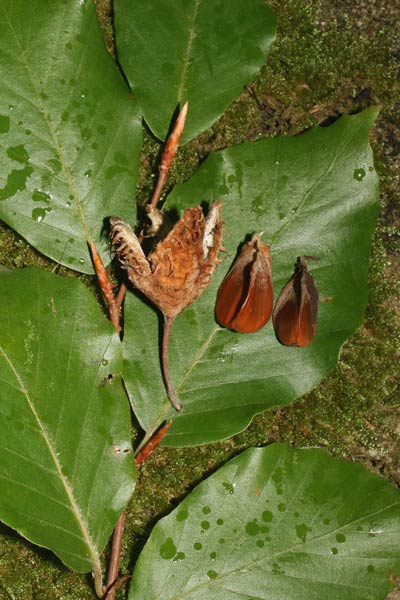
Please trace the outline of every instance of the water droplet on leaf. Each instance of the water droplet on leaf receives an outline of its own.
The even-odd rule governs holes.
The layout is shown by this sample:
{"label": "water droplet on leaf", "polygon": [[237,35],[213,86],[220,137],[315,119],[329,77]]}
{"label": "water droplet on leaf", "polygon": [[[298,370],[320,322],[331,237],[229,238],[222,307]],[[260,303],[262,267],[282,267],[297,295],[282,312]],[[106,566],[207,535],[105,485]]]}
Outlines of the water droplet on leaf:
{"label": "water droplet on leaf", "polygon": [[253,536],[254,536],[260,533],[260,527],[256,520],[255,519],[252,521],[248,522],[245,526],[245,530],[248,535]]}
{"label": "water droplet on leaf", "polygon": [[173,559],[176,554],[177,550],[177,549],[172,539],[173,538],[167,538],[164,543],[160,548],[160,555],[163,559],[167,559],[168,560]]}
{"label": "water droplet on leaf", "polygon": [[366,174],[366,171],[362,168],[358,168],[360,169],[355,169],[353,173],[353,178],[358,181],[362,181]]}
{"label": "water droplet on leaf", "polygon": [[200,542],[196,542],[193,544],[193,548],[198,551],[202,549],[202,544]]}
{"label": "water droplet on leaf", "polygon": [[233,494],[234,492],[234,485],[230,483],[226,482],[223,482],[222,485],[229,493],[229,494]]}
{"label": "water droplet on leaf", "polygon": [[295,527],[296,533],[296,534],[302,541],[304,543],[306,542],[307,534],[312,530],[307,525],[303,523],[304,524],[300,524]]}
{"label": "water droplet on leaf", "polygon": [[42,208],[35,208],[32,212],[32,219],[38,223],[39,223],[45,218],[46,214],[46,209]]}
{"label": "water droplet on leaf", "polygon": [[4,115],[0,115],[0,134],[3,134],[8,132],[10,128],[10,119],[8,116]]}
{"label": "water droplet on leaf", "polygon": [[273,515],[271,511],[264,511],[261,516],[263,521],[266,522],[271,522],[273,518]]}
{"label": "water droplet on leaf", "polygon": [[35,202],[42,202],[49,203],[51,199],[50,195],[48,193],[35,189],[33,192],[32,196],[32,200]]}
{"label": "water droplet on leaf", "polygon": [[186,510],[182,510],[178,512],[176,516],[176,520],[179,522],[186,520],[188,516],[188,511]]}
{"label": "water droplet on leaf", "polygon": [[10,147],[7,149],[7,153],[8,157],[20,163],[25,164],[29,162],[29,156],[25,148],[22,144],[20,145]]}

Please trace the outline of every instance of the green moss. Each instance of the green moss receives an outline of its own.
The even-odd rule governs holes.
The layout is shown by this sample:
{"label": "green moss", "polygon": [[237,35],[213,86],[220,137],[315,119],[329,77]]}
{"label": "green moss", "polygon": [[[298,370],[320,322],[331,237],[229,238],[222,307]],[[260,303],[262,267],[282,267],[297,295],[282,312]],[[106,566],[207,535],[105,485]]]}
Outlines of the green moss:
{"label": "green moss", "polygon": [[115,57],[115,46],[113,24],[113,13],[112,6],[110,0],[94,0],[100,25],[102,29],[106,46],[109,52]]}
{"label": "green moss", "polygon": [[[396,78],[396,24],[395,4],[387,0],[377,3],[322,0],[271,0],[270,4],[278,15],[279,33],[270,55],[258,77],[213,127],[180,150],[169,177],[166,192],[176,183],[188,179],[209,152],[248,140],[283,134],[296,134],[311,126],[372,104],[380,104],[382,108],[373,139],[376,167],[381,179],[382,216],[374,240],[370,265],[369,300],[364,326],[344,345],[337,368],[310,394],[288,406],[269,411],[255,418],[248,429],[229,440],[205,447],[180,450],[159,448],[141,469],[137,489],[129,505],[120,571],[129,574],[155,522],[170,510],[203,478],[245,448],[284,440],[295,446],[323,446],[334,455],[362,462],[366,467],[400,484],[398,361],[400,338],[398,293],[400,184],[398,170],[400,116]],[[5,527],[0,528],[0,600],[62,599],[73,600],[95,598],[90,578],[69,572],[48,552],[36,548]],[[0,231],[0,263],[12,268],[35,264],[44,268],[53,268],[54,264],[39,255],[5,225]],[[143,203],[150,197],[154,186],[161,146],[146,129],[137,194],[138,201]],[[113,51],[112,15],[109,0],[97,0],[96,4],[109,50]],[[126,598],[126,588],[117,593],[117,598]]]}

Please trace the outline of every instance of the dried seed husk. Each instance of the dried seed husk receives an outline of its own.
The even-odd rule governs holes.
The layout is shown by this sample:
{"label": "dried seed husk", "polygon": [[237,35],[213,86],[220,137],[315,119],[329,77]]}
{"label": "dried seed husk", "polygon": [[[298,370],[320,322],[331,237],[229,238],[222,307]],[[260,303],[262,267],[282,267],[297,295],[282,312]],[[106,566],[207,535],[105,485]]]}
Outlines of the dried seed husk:
{"label": "dried seed husk", "polygon": [[121,264],[126,271],[130,282],[152,302],[162,312],[164,319],[164,332],[161,353],[162,369],[168,396],[175,409],[179,411],[182,407],[177,397],[169,376],[168,361],[168,343],[171,327],[175,317],[196,299],[210,283],[212,275],[218,263],[218,253],[221,247],[222,233],[221,202],[215,201],[211,205],[206,218],[201,207],[187,208],[178,222],[163,240],[158,243],[153,251],[146,257],[137,237],[129,225],[117,217],[110,217],[111,231],[110,236]]}
{"label": "dried seed husk", "polygon": [[[174,318],[198,297],[209,284],[218,261],[218,255],[221,245],[222,231],[221,202],[214,202],[210,208],[209,214],[206,219],[201,207],[190,208],[185,210],[182,217],[169,233],[163,241],[159,242],[153,251],[146,258],[136,236],[129,225],[115,217],[109,219],[112,226],[111,238],[122,266],[126,269],[129,280],[139,290],[166,316]],[[209,222],[213,224],[210,232]]]}
{"label": "dried seed husk", "polygon": [[254,234],[250,241],[244,244],[238,256],[218,290],[215,311],[216,320],[222,326],[240,333],[254,333],[263,327],[271,317],[273,302],[270,247],[260,241],[261,234]]}
{"label": "dried seed husk", "polygon": [[306,257],[299,257],[296,266],[294,275],[291,279],[284,287],[275,305],[273,315],[273,323],[276,335],[279,341],[284,345],[291,346],[305,347],[310,343],[316,334],[318,313],[318,291],[314,279],[308,271]]}

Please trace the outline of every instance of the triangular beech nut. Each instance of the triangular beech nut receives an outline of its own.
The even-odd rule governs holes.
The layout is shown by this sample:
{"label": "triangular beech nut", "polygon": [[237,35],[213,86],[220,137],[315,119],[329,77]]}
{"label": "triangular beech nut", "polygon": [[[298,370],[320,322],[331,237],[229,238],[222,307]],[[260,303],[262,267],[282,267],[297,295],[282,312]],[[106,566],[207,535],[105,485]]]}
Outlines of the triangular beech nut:
{"label": "triangular beech nut", "polygon": [[306,257],[299,257],[296,266],[294,275],[284,287],[275,305],[273,313],[273,323],[276,335],[281,343],[288,346],[306,347],[310,343],[316,334],[318,313],[318,291],[314,279],[308,271]]}
{"label": "triangular beech nut", "polygon": [[224,327],[240,333],[254,333],[263,327],[271,317],[273,302],[270,247],[260,241],[261,234],[254,234],[252,239],[244,244],[239,254],[218,290],[216,303],[215,314],[217,322]]}

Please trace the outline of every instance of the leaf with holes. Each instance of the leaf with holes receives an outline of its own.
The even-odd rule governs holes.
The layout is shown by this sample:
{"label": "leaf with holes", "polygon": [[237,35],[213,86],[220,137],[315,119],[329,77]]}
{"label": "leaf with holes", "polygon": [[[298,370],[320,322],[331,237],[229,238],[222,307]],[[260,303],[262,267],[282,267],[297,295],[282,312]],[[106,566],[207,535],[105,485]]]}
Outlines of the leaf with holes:
{"label": "leaf with holes", "polygon": [[[119,515],[130,498],[134,486],[135,472],[130,442],[130,416],[129,405],[121,384],[121,354],[119,338],[111,325],[100,312],[93,295],[77,280],[61,278],[44,271],[28,269],[0,274],[1,325],[0,360],[0,519],[36,544],[50,548],[70,567],[80,572],[95,571],[97,589],[101,591],[101,580],[99,555],[108,539]],[[109,373],[116,375],[110,383]]]}
{"label": "leaf with holes", "polygon": [[263,0],[252,0],[248,2],[204,2],[196,0],[116,0],[115,5],[116,39],[119,59],[133,91],[137,96],[147,123],[155,135],[162,139],[166,137],[174,111],[185,102],[189,100],[189,109],[182,141],[187,142],[209,127],[219,118],[230,103],[241,94],[245,86],[249,84],[263,64],[275,34],[276,20],[271,10]]}
{"label": "leaf with holes", "polygon": [[367,472],[358,465],[333,459],[324,451],[315,449],[295,450],[285,445],[274,445],[267,448],[248,450],[230,462],[201,484],[169,515],[157,523],[136,565],[129,597],[133,600],[170,600],[174,599],[207,600],[235,600],[239,598],[255,600],[384,600],[400,570],[398,539],[400,531],[400,492],[388,482]]}
{"label": "leaf with holes", "polygon": [[141,125],[137,105],[105,47],[92,0],[43,0],[36,2],[21,0],[6,0],[0,4],[0,161],[2,165],[0,177],[0,218],[17,231],[42,253],[71,268],[86,273],[93,273],[86,242],[89,236],[100,246],[104,262],[111,260],[108,246],[102,237],[103,218],[117,213],[129,221],[135,213],[133,198],[141,139]]}
{"label": "leaf with holes", "polygon": [[[209,156],[191,180],[176,187],[167,201],[167,207],[180,212],[188,206],[219,199],[223,202],[224,244],[230,254],[218,268],[211,285],[175,322],[171,334],[169,353],[171,376],[184,407],[182,414],[177,415],[169,408],[160,371],[158,349],[154,343],[158,330],[157,314],[131,293],[125,303],[124,377],[134,410],[144,429],[150,431],[166,416],[175,419],[164,443],[175,447],[202,444],[230,436],[246,427],[254,415],[272,406],[287,404],[310,390],[335,366],[341,345],[362,322],[367,299],[367,272],[371,237],[378,211],[378,181],[368,140],[376,115],[374,108],[354,116],[344,117],[328,128],[315,128],[299,136],[268,139],[231,148]],[[272,269],[275,299],[292,275],[297,257],[303,254],[319,258],[308,265],[319,291],[320,299],[317,335],[308,347],[300,348],[282,346],[275,337],[271,321],[255,334],[238,334],[218,326],[214,318],[216,293],[234,258],[239,246],[250,233],[264,231],[262,241],[271,245]]]}

